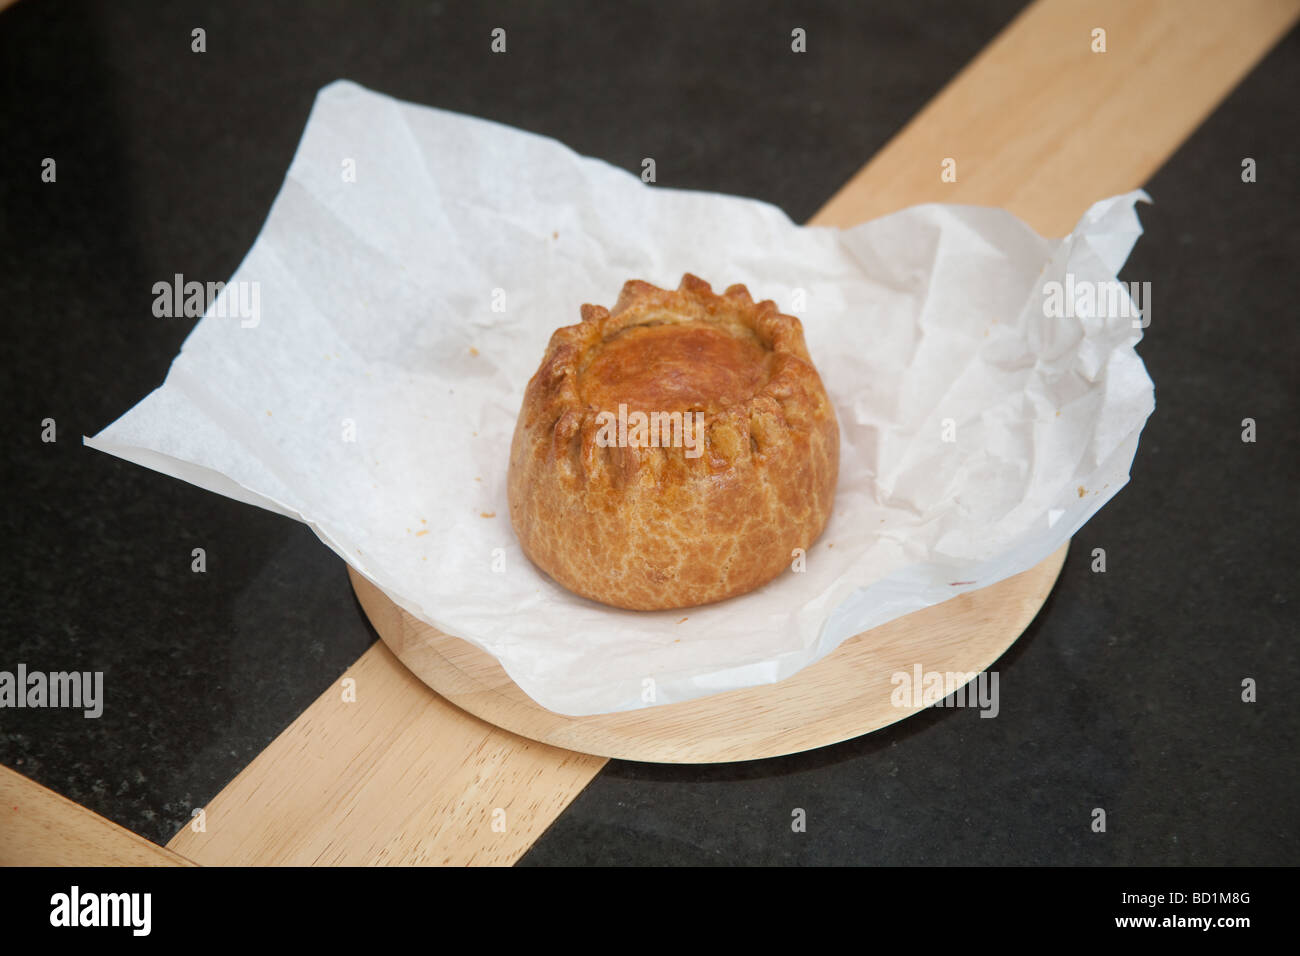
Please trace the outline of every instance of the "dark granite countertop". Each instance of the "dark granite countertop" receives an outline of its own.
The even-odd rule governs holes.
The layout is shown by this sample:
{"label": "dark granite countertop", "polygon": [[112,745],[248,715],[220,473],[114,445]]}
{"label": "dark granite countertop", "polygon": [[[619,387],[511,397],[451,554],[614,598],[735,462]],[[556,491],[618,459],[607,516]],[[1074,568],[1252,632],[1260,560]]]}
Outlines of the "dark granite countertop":
{"label": "dark granite countertop", "polygon": [[[7,350],[2,395],[10,418],[3,469],[0,669],[103,670],[108,703],[97,721],[69,711],[0,710],[0,761],[148,838],[163,843],[376,640],[349,588],[343,564],[305,527],[81,446],[160,383],[194,320],[153,317],[152,284],[175,274],[227,279],[256,236],[287,168],[317,89],[341,76],[393,95],[539,131],[630,170],[655,154],[660,184],[752,195],[805,220],[1020,9],[1018,1],[904,3],[891,10],[861,3],[577,4],[103,4],[24,0],[0,14],[0,82],[3,86],[0,289]],[[1077,535],[1058,585],[1032,626],[1000,662],[1001,714],[990,721],[967,709],[932,710],[864,738],[798,756],[734,765],[672,767],[612,761],[525,857],[523,863],[811,863],[1296,864],[1299,815],[1296,609],[1298,296],[1300,38],[1293,32],[1147,184],[1156,204],[1139,209],[1146,230],[1121,278],[1153,283],[1153,318],[1139,350],[1157,386],[1157,409],[1143,435],[1130,484]],[[794,25],[809,31],[807,59],[779,56]],[[490,29],[510,28],[510,55],[483,56]],[[1090,809],[1107,808],[1107,834],[1090,831]],[[191,548],[206,549],[208,573],[190,573]],[[45,156],[57,157],[57,184],[40,182]],[[791,808],[807,810],[807,833],[790,831]],[[1106,548],[1107,573],[1090,572],[1092,548]],[[1258,160],[1258,182],[1241,182],[1244,156]],[[206,29],[207,53],[190,52],[192,28]],[[1242,703],[1241,681],[1257,680],[1258,702]],[[40,441],[44,419],[57,421],[57,443]],[[1245,417],[1257,421],[1257,442],[1240,441]]]}

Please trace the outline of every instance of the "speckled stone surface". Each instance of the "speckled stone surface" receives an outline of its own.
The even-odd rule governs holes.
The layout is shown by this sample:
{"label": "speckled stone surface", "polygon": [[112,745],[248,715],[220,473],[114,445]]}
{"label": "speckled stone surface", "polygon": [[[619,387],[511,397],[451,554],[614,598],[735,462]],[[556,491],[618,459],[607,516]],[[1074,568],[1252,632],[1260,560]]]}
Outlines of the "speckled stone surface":
{"label": "speckled stone surface", "polygon": [[[702,11],[662,4],[545,5],[368,4],[135,6],[24,0],[1,14],[0,289],[6,348],[2,392],[9,427],[0,478],[5,574],[0,579],[0,669],[104,670],[106,706],[98,721],[68,711],[0,710],[0,761],[145,836],[163,843],[376,639],[351,594],[341,562],[303,526],[80,446],[162,381],[193,320],[153,318],[151,284],[174,274],[225,280],[250,246],[281,183],[317,88],[342,76],[394,95],[533,129],[631,170],[653,154],[660,184],[755,195],[805,220],[1018,11],[1019,3],[798,4],[717,4]],[[930,711],[865,738],[804,755],[740,765],[683,768],[612,762],[524,858],[524,864],[969,863],[1297,863],[1296,595],[1297,365],[1297,152],[1300,39],[1292,33],[1148,184],[1157,204],[1139,209],[1147,230],[1121,278],[1153,282],[1153,322],[1140,349],[1157,387],[1157,410],[1143,436],[1130,484],[1076,538],[1058,587],[1028,632],[999,663],[1001,714],[989,721],[973,710]],[[487,36],[496,25],[509,30],[509,54],[490,56]],[[793,27],[809,31],[805,57],[786,54]],[[39,181],[43,157],[57,158],[57,184]],[[1258,680],[1258,703],[1240,702],[1242,678]],[[1258,160],[1258,183],[1240,182],[1244,156]],[[207,53],[189,52],[192,28],[207,30]],[[1108,811],[1106,834],[1089,829],[1093,807]],[[40,442],[42,419],[57,420],[58,442]],[[1090,571],[1090,552],[1106,548],[1107,573]],[[192,548],[206,549],[207,573],[191,572]],[[1257,420],[1258,441],[1240,442],[1244,417]],[[794,809],[806,811],[807,832],[791,832]]]}

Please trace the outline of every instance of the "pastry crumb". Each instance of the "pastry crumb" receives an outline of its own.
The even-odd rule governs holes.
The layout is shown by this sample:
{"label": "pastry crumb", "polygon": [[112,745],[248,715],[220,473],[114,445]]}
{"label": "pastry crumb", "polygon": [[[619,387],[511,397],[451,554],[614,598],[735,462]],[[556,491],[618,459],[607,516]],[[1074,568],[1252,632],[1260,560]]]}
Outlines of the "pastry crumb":
{"label": "pastry crumb", "polygon": [[1077,488],[1078,497],[1083,498],[1086,493],[1085,487],[1081,485]]}
{"label": "pastry crumb", "polygon": [[497,515],[495,511],[487,512],[489,511],[480,512],[480,517],[487,518],[493,518]]}
{"label": "pastry crumb", "polygon": [[415,536],[422,536],[428,534],[428,529],[424,529],[415,533]]}
{"label": "pastry crumb", "polygon": [[683,617],[678,623],[680,624],[685,622],[690,618],[686,617]]}
{"label": "pastry crumb", "polygon": [[471,346],[469,349],[469,354],[474,357],[476,357],[480,354],[476,347]]}
{"label": "pastry crumb", "polygon": [[553,240],[558,239],[558,232],[554,230],[552,236]]}

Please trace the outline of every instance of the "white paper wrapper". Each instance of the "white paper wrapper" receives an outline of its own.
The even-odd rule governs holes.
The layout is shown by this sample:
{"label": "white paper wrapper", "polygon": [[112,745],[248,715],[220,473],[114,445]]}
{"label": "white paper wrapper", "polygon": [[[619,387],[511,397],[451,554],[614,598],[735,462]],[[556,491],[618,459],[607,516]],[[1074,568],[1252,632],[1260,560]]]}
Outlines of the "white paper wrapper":
{"label": "white paper wrapper", "polygon": [[[246,502],[297,518],[410,613],[491,653],[530,697],[560,714],[583,715],[644,707],[644,680],[653,679],[657,705],[783,679],[819,659],[851,635],[1027,569],[1051,554],[1126,483],[1141,429],[1154,406],[1153,386],[1134,348],[1142,333],[1131,318],[1049,318],[1043,313],[1046,281],[1112,282],[1140,232],[1133,193],[1096,203],[1066,239],[1044,239],[1004,210],[923,205],[847,230],[795,226],[779,209],[750,199],[660,188],[551,140],[475,118],[403,103],[340,80],[321,91],[270,218],[231,282],[256,283],[258,312],[238,311],[230,288],[192,331],[162,386],[86,444]],[[507,454],[524,390],[555,327],[577,323],[582,302],[611,305],[629,277],[674,288],[688,270],[723,288],[736,282],[802,317],[808,346],[839,414],[843,454],[834,515],[800,573],[790,572],[760,590],[717,605],[665,612],[623,612],[573,596],[535,569],[521,552],[510,525],[506,495]]]}

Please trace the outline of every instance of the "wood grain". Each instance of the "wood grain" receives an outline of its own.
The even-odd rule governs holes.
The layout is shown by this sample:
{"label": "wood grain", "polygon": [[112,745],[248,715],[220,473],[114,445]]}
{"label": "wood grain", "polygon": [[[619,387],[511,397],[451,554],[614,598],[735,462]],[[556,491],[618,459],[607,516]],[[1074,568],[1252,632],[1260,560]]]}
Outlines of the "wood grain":
{"label": "wood grain", "polygon": [[[1005,205],[1044,234],[1065,233],[1092,201],[1143,183],[1296,20],[1300,4],[1278,0],[1231,2],[1037,0],[818,213],[816,224],[848,225],[922,201]],[[358,705],[340,706],[334,690],[319,699],[208,805],[208,835],[178,834],[169,845],[205,863],[330,862],[510,862],[518,856],[595,774],[604,760],[547,747],[487,726],[428,691],[383,646],[375,646],[347,673],[358,680]],[[507,833],[494,832],[483,823],[497,805],[507,809]],[[1107,29],[1108,52],[1092,54],[1090,30],[1098,26]],[[945,157],[957,159],[957,183],[940,182],[940,164]]]}
{"label": "wood grain", "polygon": [[154,844],[6,767],[0,765],[0,866],[194,866],[193,862],[172,851]]}

